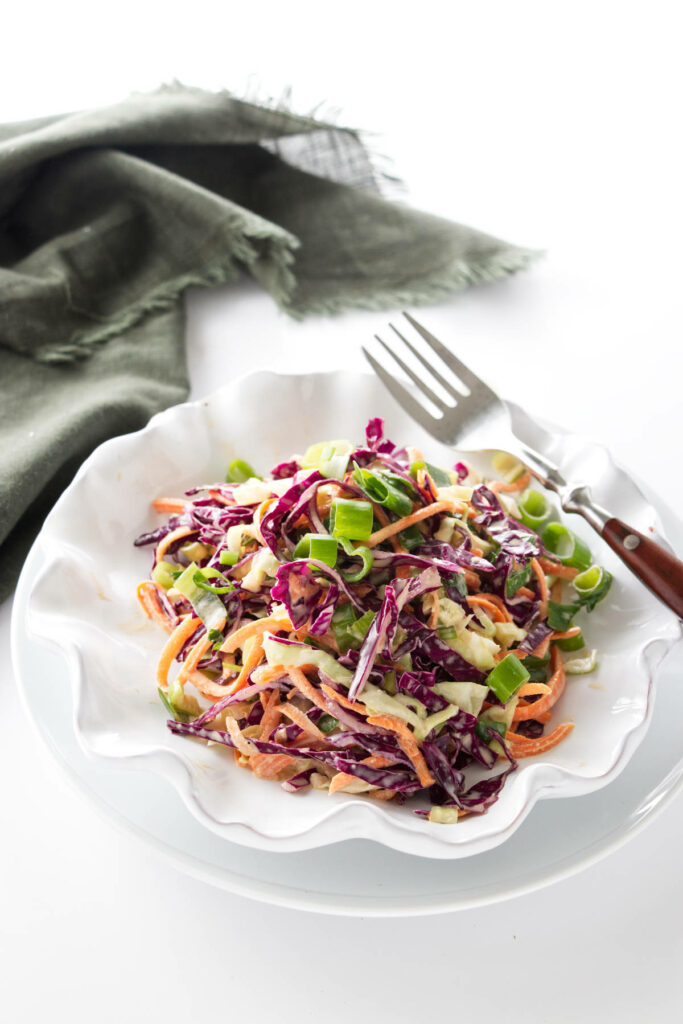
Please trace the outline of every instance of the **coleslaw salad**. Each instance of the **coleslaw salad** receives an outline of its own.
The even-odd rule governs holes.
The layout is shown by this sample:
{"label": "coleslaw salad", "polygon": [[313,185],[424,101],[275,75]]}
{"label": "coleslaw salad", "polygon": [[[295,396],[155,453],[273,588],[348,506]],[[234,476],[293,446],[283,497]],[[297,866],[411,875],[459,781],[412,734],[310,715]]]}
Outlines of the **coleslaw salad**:
{"label": "coleslaw salad", "polygon": [[589,549],[564,526],[522,466],[500,452],[492,465],[498,479],[483,480],[462,461],[447,469],[429,464],[414,447],[399,448],[385,438],[383,421],[369,421],[363,446],[344,441],[321,442],[276,468],[263,480],[241,459],[230,463],[227,481],[196,487],[179,498],[159,497],[152,504],[166,522],[134,543],[155,546],[151,576],[137,587],[143,611],[168,634],[157,665],[157,686],[171,732],[231,748],[238,764],[292,792],[313,788],[400,801],[426,794],[429,805],[414,812],[450,824],[469,813],[483,813],[494,802],[520,759],[545,753],[570,735],[572,722],[552,722],[569,674],[591,671],[596,662],[573,618],[592,609],[608,592],[612,577],[592,561]]}

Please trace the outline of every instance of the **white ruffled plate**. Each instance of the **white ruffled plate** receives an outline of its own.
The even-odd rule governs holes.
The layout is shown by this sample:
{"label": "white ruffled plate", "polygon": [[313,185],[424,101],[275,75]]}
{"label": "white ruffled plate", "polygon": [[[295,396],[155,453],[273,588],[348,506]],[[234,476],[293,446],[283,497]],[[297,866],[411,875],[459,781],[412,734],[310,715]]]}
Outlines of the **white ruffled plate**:
{"label": "white ruffled plate", "polygon": [[[454,457],[409,421],[372,376],[359,374],[280,375],[259,372],[235,382],[205,400],[175,407],[154,418],[143,431],[108,441],[86,462],[47,520],[39,540],[45,562],[29,598],[29,626],[34,637],[66,655],[74,701],[74,729],[84,751],[91,757],[156,772],[173,785],[192,814],[211,831],[238,843],[266,850],[304,850],[352,838],[371,839],[406,853],[453,859],[492,849],[513,833],[540,797],[582,795],[604,786],[622,770],[644,735],[652,711],[654,670],[681,633],[679,621],[630,575],[604,544],[578,521],[571,524],[590,543],[595,558],[616,575],[610,597],[590,617],[586,626],[589,642],[600,649],[600,668],[592,675],[572,678],[558,708],[557,720],[573,720],[577,726],[561,746],[541,757],[524,761],[507,782],[499,801],[484,816],[472,816],[451,827],[428,823],[412,814],[410,803],[400,807],[363,798],[308,791],[292,795],[237,768],[229,752],[171,735],[155,692],[154,669],[162,639],[157,629],[141,617],[135,596],[135,585],[146,576],[151,553],[132,547],[134,537],[157,523],[149,501],[159,494],[179,494],[189,486],[222,478],[228,460],[238,456],[265,470],[315,440],[334,437],[360,438],[370,415],[385,415],[391,439],[424,447],[434,461],[452,462]],[[558,440],[553,453],[563,467],[593,485],[596,499],[637,528],[661,533],[655,514],[636,486],[602,449],[569,435]]]}

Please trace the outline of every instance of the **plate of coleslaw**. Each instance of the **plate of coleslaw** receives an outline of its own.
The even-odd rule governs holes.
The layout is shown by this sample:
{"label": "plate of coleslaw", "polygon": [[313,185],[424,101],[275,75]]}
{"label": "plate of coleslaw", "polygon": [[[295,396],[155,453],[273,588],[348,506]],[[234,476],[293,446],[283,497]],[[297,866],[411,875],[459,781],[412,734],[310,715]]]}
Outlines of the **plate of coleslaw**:
{"label": "plate of coleslaw", "polygon": [[[404,852],[448,859],[490,850],[511,835],[541,797],[582,795],[604,786],[620,772],[644,735],[652,711],[655,667],[679,636],[679,624],[582,524],[568,521],[520,465],[501,452],[454,452],[434,442],[402,414],[373,377],[362,374],[279,375],[260,372],[234,382],[203,401],[181,405],[156,416],[144,430],[107,442],[86,462],[45,523],[40,542],[46,559],[31,593],[28,621],[34,637],[66,655],[73,693],[75,733],[86,754],[112,764],[154,771],[164,777],[203,826],[230,840],[267,850],[302,850],[350,838],[371,839]],[[553,454],[581,471],[597,496],[641,528],[660,532],[653,509],[603,450],[567,434]]]}

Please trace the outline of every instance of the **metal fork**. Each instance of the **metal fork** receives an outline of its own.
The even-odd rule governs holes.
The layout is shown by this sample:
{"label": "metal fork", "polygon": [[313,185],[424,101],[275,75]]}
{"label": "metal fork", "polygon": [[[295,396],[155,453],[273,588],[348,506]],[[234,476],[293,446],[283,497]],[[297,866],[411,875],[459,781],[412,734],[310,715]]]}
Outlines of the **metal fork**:
{"label": "metal fork", "polygon": [[[405,317],[430,348],[464,385],[463,391],[457,388],[392,324],[388,325],[404,344],[424,371],[425,375],[417,373],[377,334],[376,339],[418,389],[442,414],[440,418],[431,415],[364,346],[363,351],[374,370],[401,407],[429,433],[444,444],[454,445],[466,436],[468,448],[503,450],[517,457],[545,487],[557,493],[564,511],[582,516],[644,584],[679,617],[683,619],[683,563],[658,543],[633,529],[594,502],[586,485],[567,483],[556,465],[542,453],[521,441],[513,431],[508,408],[493,390],[431,333],[406,312]],[[434,392],[434,381],[457,403],[450,406]]]}

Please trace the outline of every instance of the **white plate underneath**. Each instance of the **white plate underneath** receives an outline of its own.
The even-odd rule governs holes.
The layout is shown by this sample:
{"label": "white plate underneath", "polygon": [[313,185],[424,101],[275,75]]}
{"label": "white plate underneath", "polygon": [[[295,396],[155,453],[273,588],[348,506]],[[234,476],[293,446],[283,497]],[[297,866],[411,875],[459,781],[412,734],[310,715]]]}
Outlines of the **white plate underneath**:
{"label": "white plate underneath", "polygon": [[[151,773],[112,768],[89,759],[78,745],[72,726],[72,708],[66,663],[60,656],[31,641],[25,630],[27,598],[43,562],[37,544],[28,558],[17,589],[12,620],[12,650],[15,670],[28,714],[72,784],[114,823],[129,831],[189,874],[229,891],[268,903],[323,913],[365,916],[402,916],[441,913],[497,902],[546,886],[581,870],[626,842],[667,805],[683,784],[679,723],[683,717],[683,689],[679,684],[683,650],[678,644],[658,671],[655,706],[649,732],[623,772],[608,786],[587,796],[541,801],[521,826],[501,847],[463,860],[423,860],[367,841],[353,840],[303,853],[269,853],[233,844],[205,829],[184,806],[176,792],[162,778]],[[683,547],[683,527],[660,502],[653,500],[676,549]]]}

